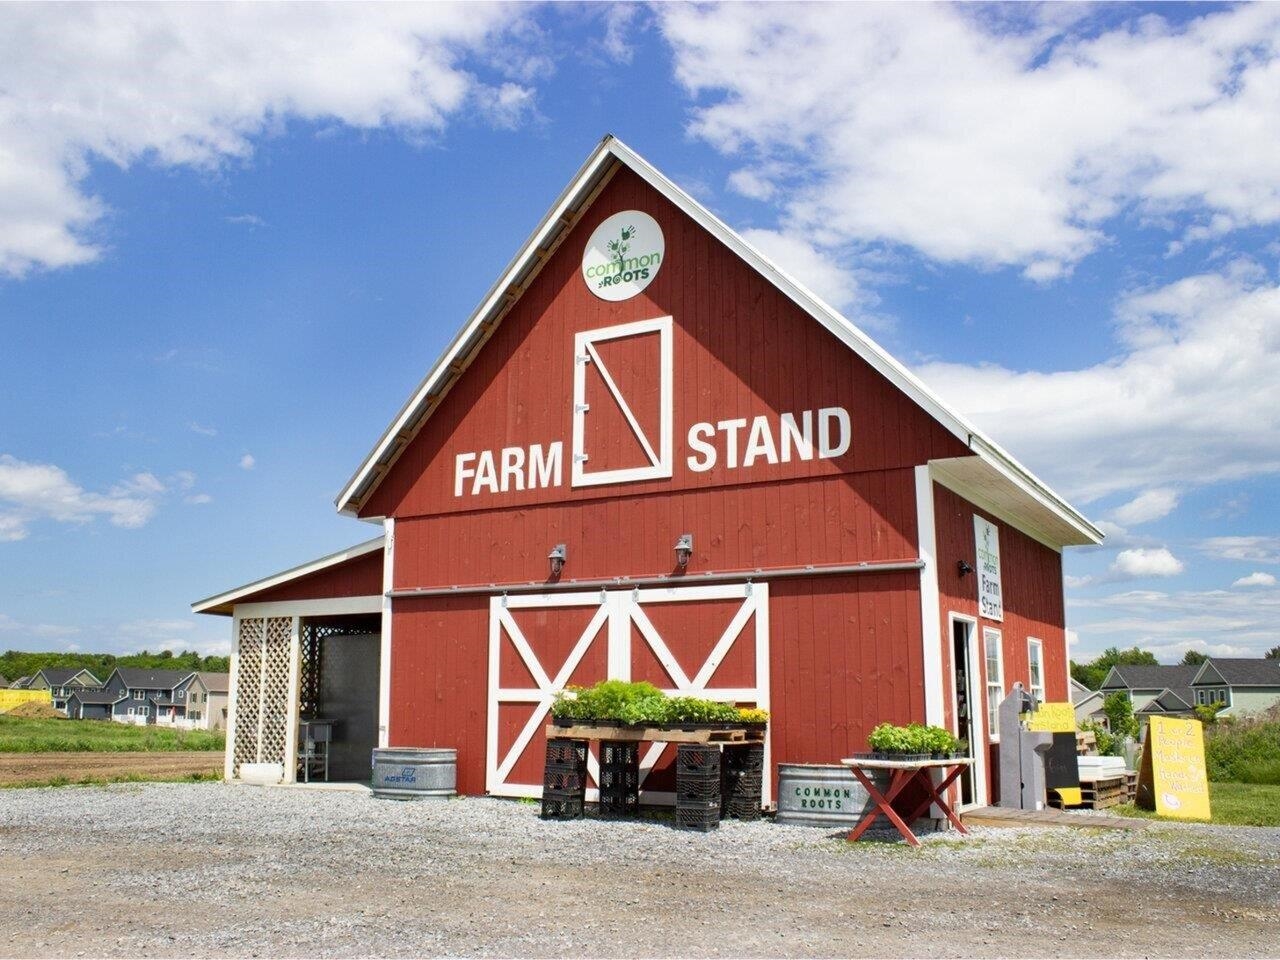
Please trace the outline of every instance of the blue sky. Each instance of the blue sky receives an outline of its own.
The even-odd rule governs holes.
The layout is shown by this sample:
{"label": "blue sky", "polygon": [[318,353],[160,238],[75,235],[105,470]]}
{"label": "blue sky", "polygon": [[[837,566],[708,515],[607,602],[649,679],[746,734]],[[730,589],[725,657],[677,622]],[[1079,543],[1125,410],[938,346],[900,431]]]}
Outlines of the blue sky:
{"label": "blue sky", "polygon": [[1106,546],[1067,555],[1069,619],[1076,658],[1137,642],[1174,661],[1189,647],[1222,655],[1255,655],[1280,642],[1280,228],[1280,10],[1274,6],[596,6],[344,7],[8,6],[0,11],[0,589],[0,648],[124,650],[170,646],[226,651],[226,621],[189,615],[189,601],[369,537],[376,529],[335,515],[332,497],[596,142],[613,131],[843,311],[1110,533]]}

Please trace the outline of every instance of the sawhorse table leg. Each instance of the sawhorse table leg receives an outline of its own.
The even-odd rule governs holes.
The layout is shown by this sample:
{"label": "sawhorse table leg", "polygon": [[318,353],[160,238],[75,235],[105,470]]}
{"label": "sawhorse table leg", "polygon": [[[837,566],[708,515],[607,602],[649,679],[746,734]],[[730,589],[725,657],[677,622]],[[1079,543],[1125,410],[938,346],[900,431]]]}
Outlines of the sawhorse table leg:
{"label": "sawhorse table leg", "polygon": [[877,788],[872,780],[859,768],[851,767],[852,771],[876,805],[876,809],[864,817],[848,835],[846,839],[850,842],[858,840],[861,836],[881,814],[892,822],[904,839],[912,846],[919,846],[919,841],[905,821],[892,809],[892,802],[898,795],[912,780],[918,771],[902,769],[893,771],[888,790],[883,795]]}

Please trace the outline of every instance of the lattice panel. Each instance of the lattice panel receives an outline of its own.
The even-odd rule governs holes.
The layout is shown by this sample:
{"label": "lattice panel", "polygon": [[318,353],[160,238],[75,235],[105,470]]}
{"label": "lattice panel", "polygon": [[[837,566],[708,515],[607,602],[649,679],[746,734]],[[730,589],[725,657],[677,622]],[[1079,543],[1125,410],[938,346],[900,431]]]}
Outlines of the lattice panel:
{"label": "lattice panel", "polygon": [[320,716],[319,699],[322,649],[321,636],[326,628],[304,621],[300,641],[300,663],[299,716],[303,719],[310,719]]}
{"label": "lattice panel", "polygon": [[264,621],[259,619],[240,620],[237,642],[237,681],[234,707],[235,711],[235,734],[233,759],[235,776],[239,776],[239,768],[242,763],[257,762],[259,738],[260,692],[264,628]]}
{"label": "lattice panel", "polygon": [[289,705],[289,684],[292,617],[276,617],[266,619],[261,688],[261,717],[259,753],[260,762],[285,764]]}

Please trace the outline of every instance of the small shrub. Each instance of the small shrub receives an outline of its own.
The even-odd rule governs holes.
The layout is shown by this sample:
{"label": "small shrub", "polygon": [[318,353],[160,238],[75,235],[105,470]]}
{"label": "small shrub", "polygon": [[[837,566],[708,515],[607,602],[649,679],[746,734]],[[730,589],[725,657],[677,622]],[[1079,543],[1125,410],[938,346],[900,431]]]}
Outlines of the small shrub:
{"label": "small shrub", "polygon": [[1219,722],[1205,729],[1205,755],[1209,781],[1280,785],[1280,709],[1273,708],[1259,717],[1244,717],[1229,723]]}

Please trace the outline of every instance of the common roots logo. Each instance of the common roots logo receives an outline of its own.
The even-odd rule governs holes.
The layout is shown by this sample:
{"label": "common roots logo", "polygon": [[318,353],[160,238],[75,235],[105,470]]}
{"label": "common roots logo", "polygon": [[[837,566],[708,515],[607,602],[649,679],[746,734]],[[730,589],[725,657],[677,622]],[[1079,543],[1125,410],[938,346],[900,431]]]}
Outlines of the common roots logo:
{"label": "common roots logo", "polygon": [[616,302],[628,299],[642,291],[654,277],[661,265],[665,249],[663,234],[656,221],[650,215],[637,211],[625,211],[607,218],[593,233],[583,253],[582,273],[584,280],[595,295],[607,301]]}

